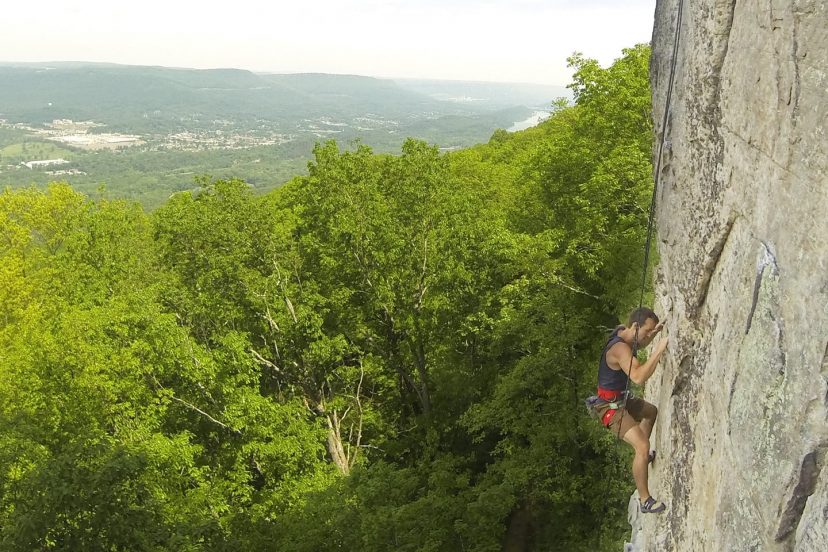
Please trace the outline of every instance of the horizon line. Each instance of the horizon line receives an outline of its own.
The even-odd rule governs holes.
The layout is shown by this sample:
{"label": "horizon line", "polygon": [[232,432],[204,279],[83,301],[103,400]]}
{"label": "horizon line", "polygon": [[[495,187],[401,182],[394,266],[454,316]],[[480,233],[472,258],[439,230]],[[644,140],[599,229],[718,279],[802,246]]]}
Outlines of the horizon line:
{"label": "horizon line", "polygon": [[245,71],[253,74],[270,75],[320,75],[347,76],[369,78],[380,80],[407,80],[478,84],[503,84],[566,88],[567,84],[557,84],[522,81],[497,81],[437,78],[433,77],[405,76],[370,75],[354,73],[336,73],[320,71],[296,71],[260,70],[229,66],[202,68],[154,64],[137,64],[101,61],[63,60],[37,61],[16,61],[0,60],[0,66],[33,66],[37,65],[47,66],[51,64],[69,64],[148,68],[158,68],[197,71],[215,71],[228,70]]}

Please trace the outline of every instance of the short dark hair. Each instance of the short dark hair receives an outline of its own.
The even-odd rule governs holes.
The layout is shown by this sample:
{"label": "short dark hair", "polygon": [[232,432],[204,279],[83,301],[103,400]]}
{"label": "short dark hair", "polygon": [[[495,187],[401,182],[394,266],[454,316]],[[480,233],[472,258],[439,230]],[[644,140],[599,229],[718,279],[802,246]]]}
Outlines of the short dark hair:
{"label": "short dark hair", "polygon": [[648,319],[653,319],[656,324],[659,324],[659,319],[653,310],[647,307],[639,307],[632,311],[630,314],[627,327],[632,327],[633,324],[638,323],[640,327],[645,324]]}

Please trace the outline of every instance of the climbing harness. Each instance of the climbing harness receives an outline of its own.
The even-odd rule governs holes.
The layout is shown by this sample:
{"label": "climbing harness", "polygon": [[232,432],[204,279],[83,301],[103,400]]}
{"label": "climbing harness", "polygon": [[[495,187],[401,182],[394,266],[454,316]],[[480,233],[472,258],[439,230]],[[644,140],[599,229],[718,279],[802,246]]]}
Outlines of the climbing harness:
{"label": "climbing harness", "polygon": [[[604,389],[599,386],[598,394],[589,397],[584,401],[587,409],[592,417],[601,421],[602,425],[608,427],[617,411],[625,407],[628,400],[635,398],[633,392],[629,390],[621,391],[616,391]],[[606,406],[607,410],[601,415],[599,415],[598,409]]]}
{"label": "climbing harness", "polygon": [[[601,423],[608,428],[618,410],[625,409],[627,401],[633,396],[631,391],[628,388],[623,391],[616,391],[604,389],[599,386],[597,397],[603,401],[602,405],[606,405],[608,408],[601,418]],[[622,418],[623,420],[623,411]]]}

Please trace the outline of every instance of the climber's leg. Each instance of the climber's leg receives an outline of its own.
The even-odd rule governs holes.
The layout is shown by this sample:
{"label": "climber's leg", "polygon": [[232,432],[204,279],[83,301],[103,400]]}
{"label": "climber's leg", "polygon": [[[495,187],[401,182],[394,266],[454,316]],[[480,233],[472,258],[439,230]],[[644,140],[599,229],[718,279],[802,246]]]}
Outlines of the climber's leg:
{"label": "climber's leg", "polygon": [[632,398],[627,400],[626,407],[627,416],[631,416],[640,426],[642,430],[649,439],[653,429],[658,412],[658,409],[652,404],[640,398]]}
{"label": "climber's leg", "polygon": [[635,454],[632,466],[633,475],[640,499],[643,502],[651,496],[648,487],[648,482],[649,440],[639,425],[634,425],[623,434],[624,441],[630,444],[635,449]]}
{"label": "climber's leg", "polygon": [[651,435],[658,413],[658,408],[646,401],[640,400],[641,404],[639,407],[640,409],[638,413],[641,421],[640,426],[645,435],[649,438]]}

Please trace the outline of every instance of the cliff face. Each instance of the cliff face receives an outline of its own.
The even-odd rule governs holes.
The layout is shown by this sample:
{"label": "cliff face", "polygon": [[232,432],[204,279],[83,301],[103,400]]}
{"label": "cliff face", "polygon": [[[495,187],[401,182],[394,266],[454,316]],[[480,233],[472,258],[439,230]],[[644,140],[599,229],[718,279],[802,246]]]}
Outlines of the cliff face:
{"label": "cliff face", "polygon": [[[643,516],[640,549],[664,551],[828,550],[828,386],[828,64],[828,9],[824,0],[685,0],[677,69],[657,209],[660,262],[656,276],[656,311],[665,315],[670,342],[669,355],[648,385],[647,397],[661,409],[653,441],[660,458],[651,475],[651,490],[669,506],[664,516]],[[651,70],[656,130],[660,128],[666,98],[678,0],[657,1]]]}

